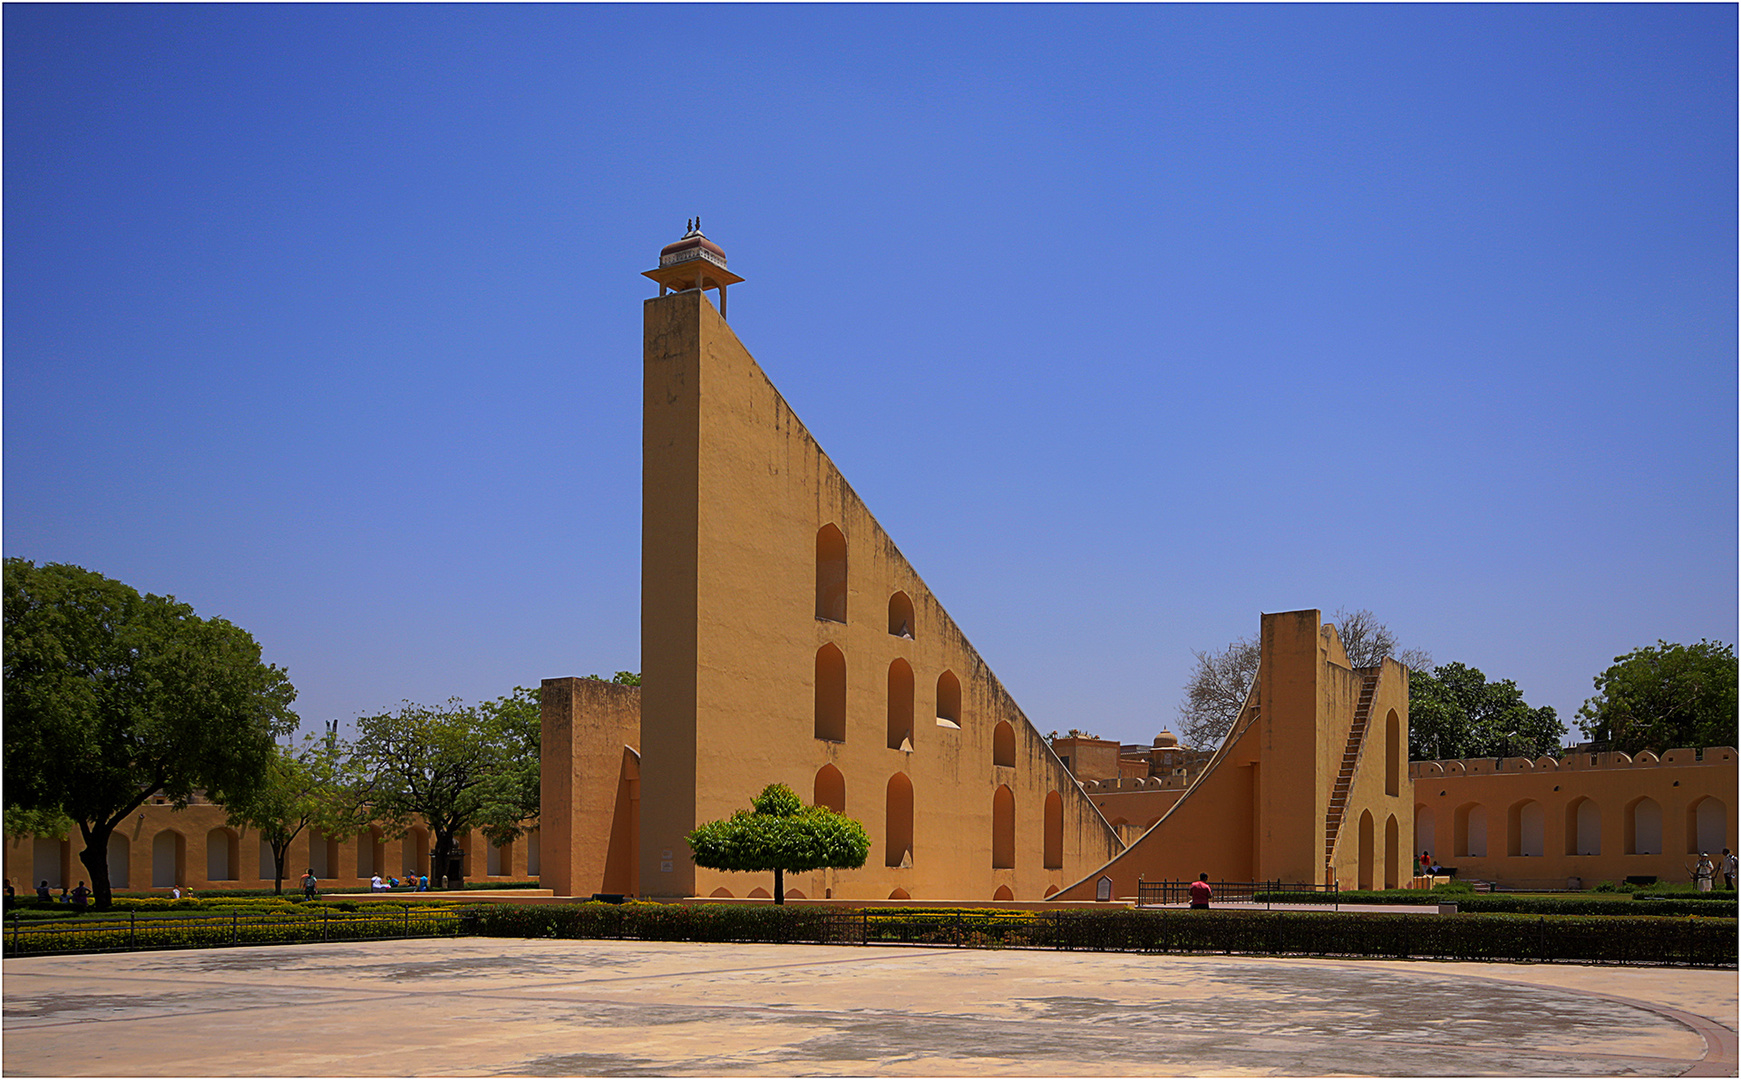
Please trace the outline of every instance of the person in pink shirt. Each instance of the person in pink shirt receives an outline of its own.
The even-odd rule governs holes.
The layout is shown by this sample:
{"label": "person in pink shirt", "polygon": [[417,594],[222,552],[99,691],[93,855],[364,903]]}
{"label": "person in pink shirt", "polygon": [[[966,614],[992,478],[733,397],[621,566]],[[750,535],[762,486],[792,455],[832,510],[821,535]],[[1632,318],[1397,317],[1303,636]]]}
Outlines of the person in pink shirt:
{"label": "person in pink shirt", "polygon": [[1208,882],[1208,873],[1200,873],[1199,880],[1189,885],[1190,909],[1209,909],[1212,890]]}

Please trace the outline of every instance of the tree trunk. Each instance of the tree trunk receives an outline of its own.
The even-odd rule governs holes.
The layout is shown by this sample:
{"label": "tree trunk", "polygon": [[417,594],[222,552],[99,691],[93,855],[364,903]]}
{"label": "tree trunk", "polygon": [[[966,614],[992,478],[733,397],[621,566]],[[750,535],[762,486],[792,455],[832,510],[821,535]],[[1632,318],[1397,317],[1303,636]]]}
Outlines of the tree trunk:
{"label": "tree trunk", "polygon": [[282,895],[283,871],[289,844],[288,840],[281,846],[275,842],[271,843],[274,858],[275,886],[274,895]]}
{"label": "tree trunk", "polygon": [[93,893],[93,910],[102,911],[112,908],[112,891],[107,860],[107,846],[114,827],[100,822],[93,827],[80,822],[80,830],[87,844],[78,856],[90,875],[90,887]]}
{"label": "tree trunk", "polygon": [[775,878],[774,901],[776,905],[783,905],[784,901],[783,888],[783,869],[776,868],[774,872]]}
{"label": "tree trunk", "polygon": [[432,874],[431,889],[445,889],[450,887],[448,883],[449,878],[448,873],[455,844],[452,831],[443,832],[438,830],[436,834],[436,841],[433,853],[435,865],[439,868],[439,874]]}

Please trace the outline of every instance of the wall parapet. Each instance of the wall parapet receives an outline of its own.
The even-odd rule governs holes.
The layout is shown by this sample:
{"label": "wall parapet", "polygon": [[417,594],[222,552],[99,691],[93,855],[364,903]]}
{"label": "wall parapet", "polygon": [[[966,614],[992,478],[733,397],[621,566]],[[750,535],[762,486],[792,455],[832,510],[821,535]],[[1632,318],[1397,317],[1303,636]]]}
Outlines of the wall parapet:
{"label": "wall parapet", "polygon": [[1524,757],[1487,757],[1410,761],[1409,773],[1412,778],[1439,776],[1484,775],[1554,771],[1585,771],[1649,767],[1706,765],[1738,760],[1735,747],[1673,748],[1660,756],[1646,750],[1634,756],[1619,752],[1588,753],[1578,752],[1559,758],[1548,756],[1532,759]]}

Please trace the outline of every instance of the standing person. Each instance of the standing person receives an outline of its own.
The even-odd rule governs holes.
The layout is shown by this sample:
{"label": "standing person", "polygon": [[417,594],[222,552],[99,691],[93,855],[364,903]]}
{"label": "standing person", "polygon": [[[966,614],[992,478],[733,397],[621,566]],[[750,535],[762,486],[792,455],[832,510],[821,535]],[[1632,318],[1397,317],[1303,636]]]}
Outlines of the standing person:
{"label": "standing person", "polygon": [[1420,868],[1419,872],[1421,876],[1432,876],[1432,861],[1429,852],[1424,850],[1421,854],[1419,861]]}
{"label": "standing person", "polygon": [[81,879],[72,891],[71,896],[72,905],[81,912],[87,908],[91,891]]}
{"label": "standing person", "polygon": [[312,868],[308,868],[301,880],[304,899],[309,900],[316,899],[318,895],[318,879],[314,876]]}
{"label": "standing person", "polygon": [[1701,852],[1699,860],[1694,869],[1694,876],[1699,892],[1711,892],[1714,873],[1714,867],[1707,853]]}
{"label": "standing person", "polygon": [[11,906],[16,897],[14,888],[9,878],[4,879],[4,900],[7,907]]}
{"label": "standing person", "polygon": [[[1727,848],[1722,849],[1721,870],[1723,874],[1725,883],[1725,889],[1731,891],[1735,890],[1738,867],[1738,858]],[[10,890],[8,886],[8,894],[10,897]]]}
{"label": "standing person", "polygon": [[1190,908],[1204,910],[1209,909],[1212,890],[1208,882],[1208,874],[1205,872],[1200,874],[1199,880],[1189,885]]}
{"label": "standing person", "polygon": [[173,899],[178,900],[182,898],[182,891],[180,885],[174,885],[171,889]]}

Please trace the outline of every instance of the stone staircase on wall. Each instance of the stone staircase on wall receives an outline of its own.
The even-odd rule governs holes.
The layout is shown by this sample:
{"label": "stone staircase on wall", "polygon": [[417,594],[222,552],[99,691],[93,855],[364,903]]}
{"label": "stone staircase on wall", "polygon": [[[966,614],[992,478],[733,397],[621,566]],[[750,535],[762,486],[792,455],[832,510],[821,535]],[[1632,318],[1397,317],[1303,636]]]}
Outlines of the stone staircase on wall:
{"label": "stone staircase on wall", "polygon": [[1335,847],[1351,789],[1353,777],[1362,751],[1378,680],[1378,672],[1364,678],[1359,700],[1327,811],[1325,827],[1325,861],[1327,869],[1333,868]]}

